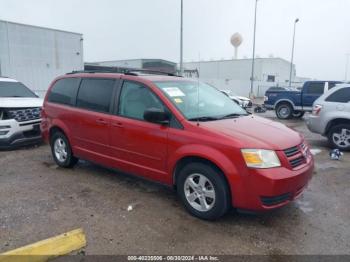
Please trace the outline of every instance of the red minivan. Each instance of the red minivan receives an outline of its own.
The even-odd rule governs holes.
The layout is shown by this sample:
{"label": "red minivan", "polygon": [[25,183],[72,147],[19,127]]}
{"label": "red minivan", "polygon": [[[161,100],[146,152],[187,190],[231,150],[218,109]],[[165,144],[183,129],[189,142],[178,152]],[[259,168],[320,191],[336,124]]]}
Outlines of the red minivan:
{"label": "red minivan", "polygon": [[302,135],[281,124],[248,113],[222,93],[210,85],[181,77],[130,72],[124,74],[95,72],[76,72],[59,77],[53,81],[46,95],[42,112],[41,128],[44,140],[50,143],[54,160],[61,167],[72,167],[80,158],[132,174],[166,184],[175,188],[186,209],[193,215],[203,219],[213,220],[222,216],[232,207],[242,210],[257,211],[271,210],[285,205],[300,195],[310,180],[314,166],[314,161],[308,146]]}

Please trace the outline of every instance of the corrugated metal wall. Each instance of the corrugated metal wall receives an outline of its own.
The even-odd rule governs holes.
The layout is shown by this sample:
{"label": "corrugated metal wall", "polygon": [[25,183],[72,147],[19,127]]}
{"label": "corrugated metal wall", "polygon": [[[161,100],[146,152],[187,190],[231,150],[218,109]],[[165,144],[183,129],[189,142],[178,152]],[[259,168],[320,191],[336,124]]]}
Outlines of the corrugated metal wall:
{"label": "corrugated metal wall", "polygon": [[82,70],[84,66],[83,57],[83,39],[81,34],[67,32],[38,27],[19,24],[5,21],[0,21],[0,74],[6,76],[17,79],[42,96],[44,95],[51,81],[58,76],[74,70]]}

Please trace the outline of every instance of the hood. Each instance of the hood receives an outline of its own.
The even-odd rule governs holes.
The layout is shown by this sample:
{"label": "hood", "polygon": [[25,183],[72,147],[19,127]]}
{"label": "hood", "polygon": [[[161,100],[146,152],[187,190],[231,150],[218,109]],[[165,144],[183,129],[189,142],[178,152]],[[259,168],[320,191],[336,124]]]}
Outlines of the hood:
{"label": "hood", "polygon": [[252,115],[233,119],[228,119],[216,121],[201,122],[200,126],[210,132],[220,133],[226,137],[231,138],[235,146],[242,148],[256,148],[261,149],[282,150],[301,144],[303,139],[302,135],[295,131],[280,123],[272,121],[268,119]]}
{"label": "hood", "polygon": [[38,107],[42,107],[43,103],[43,99],[38,98],[18,97],[0,97],[0,108],[23,108]]}
{"label": "hood", "polygon": [[250,99],[246,97],[238,96],[236,96],[237,98],[243,101],[250,101]]}

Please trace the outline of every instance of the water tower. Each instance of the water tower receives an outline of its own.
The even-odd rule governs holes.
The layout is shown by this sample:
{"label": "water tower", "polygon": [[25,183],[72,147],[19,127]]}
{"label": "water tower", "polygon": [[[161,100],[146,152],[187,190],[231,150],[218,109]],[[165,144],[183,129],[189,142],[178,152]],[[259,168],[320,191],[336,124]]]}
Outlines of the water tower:
{"label": "water tower", "polygon": [[235,50],[234,60],[235,59],[239,58],[238,57],[238,47],[242,44],[243,40],[243,38],[240,33],[236,32],[238,33],[236,33],[232,35],[230,40],[232,45],[234,46]]}

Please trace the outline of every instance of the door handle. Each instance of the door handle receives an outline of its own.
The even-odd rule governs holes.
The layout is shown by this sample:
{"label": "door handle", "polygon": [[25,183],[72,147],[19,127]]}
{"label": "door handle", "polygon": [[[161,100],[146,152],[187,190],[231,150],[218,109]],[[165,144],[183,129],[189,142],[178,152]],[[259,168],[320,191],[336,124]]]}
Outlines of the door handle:
{"label": "door handle", "polygon": [[119,128],[123,128],[123,124],[120,122],[116,122],[112,123],[112,126],[115,127]]}
{"label": "door handle", "polygon": [[98,119],[97,118],[96,123],[102,125],[107,125],[107,121],[103,119]]}

